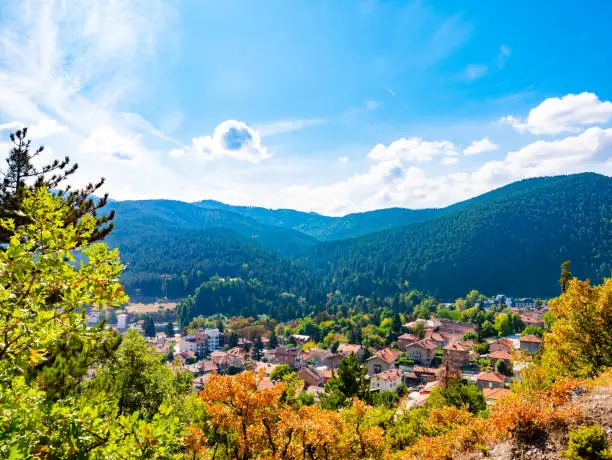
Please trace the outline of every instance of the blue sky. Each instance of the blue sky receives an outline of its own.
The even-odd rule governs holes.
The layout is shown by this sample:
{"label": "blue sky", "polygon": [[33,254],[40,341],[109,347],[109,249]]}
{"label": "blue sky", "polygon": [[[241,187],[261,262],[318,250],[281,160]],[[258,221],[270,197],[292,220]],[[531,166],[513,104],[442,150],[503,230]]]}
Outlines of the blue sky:
{"label": "blue sky", "polygon": [[612,175],[612,87],[612,44],[608,32],[612,3],[601,1],[584,8],[577,2],[506,2],[280,1],[199,1],[167,2],[160,0],[38,1],[7,3],[0,16],[0,126],[3,142],[12,128],[28,124],[35,141],[47,145],[47,157],[69,154],[81,164],[78,180],[85,182],[102,175],[108,178],[107,191],[116,199],[170,198],[188,201],[211,198],[231,203],[293,208],[337,214],[394,206],[421,208],[446,205],[525,177],[591,171]]}

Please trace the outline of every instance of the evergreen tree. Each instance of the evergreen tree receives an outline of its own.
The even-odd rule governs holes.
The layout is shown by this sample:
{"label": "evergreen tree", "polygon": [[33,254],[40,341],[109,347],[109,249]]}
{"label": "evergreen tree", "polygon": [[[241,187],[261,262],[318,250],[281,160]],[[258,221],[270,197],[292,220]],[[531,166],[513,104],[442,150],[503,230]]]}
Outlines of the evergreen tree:
{"label": "evergreen tree", "polygon": [[[91,235],[83,236],[86,240],[78,243],[97,241],[106,237],[113,228],[114,211],[110,211],[109,215],[99,216],[98,211],[106,206],[108,199],[108,193],[98,199],[93,196],[104,184],[104,177],[96,183],[91,183],[81,189],[72,189],[70,185],[63,186],[66,179],[77,171],[78,165],[71,162],[67,156],[62,160],[55,160],[51,163],[38,168],[33,164],[33,160],[43,152],[45,147],[41,146],[32,152],[31,147],[31,140],[27,138],[27,127],[10,134],[12,146],[6,159],[7,165],[6,170],[2,171],[3,179],[0,183],[0,218],[12,218],[18,226],[29,221],[23,211],[22,206],[26,190],[34,191],[42,188],[52,190],[60,197],[67,211],[63,216],[65,226],[79,222],[86,215],[92,215],[96,220],[96,225]],[[12,234],[11,230],[4,228],[0,228],[0,243],[7,243]]]}
{"label": "evergreen tree", "polygon": [[371,396],[369,385],[369,381],[366,377],[367,373],[366,367],[358,362],[357,358],[353,353],[347,358],[343,359],[340,363],[338,368],[337,375],[330,379],[325,386],[325,389],[321,396],[321,406],[327,409],[335,409],[348,405],[353,397],[357,397],[363,401],[370,402]]}
{"label": "evergreen tree", "polygon": [[172,321],[168,321],[168,322],[165,327],[165,333],[167,337],[174,337],[174,326]]}
{"label": "evergreen tree", "polygon": [[564,293],[566,292],[568,283],[572,278],[571,272],[569,268],[571,264],[571,260],[567,260],[561,264],[561,275],[559,280],[559,284],[561,288],[561,292]]}
{"label": "evergreen tree", "polygon": [[236,331],[232,330],[228,338],[228,347],[231,348],[238,346],[238,339],[239,339],[238,335]]}
{"label": "evergreen tree", "polygon": [[147,337],[155,337],[156,333],[155,325],[153,320],[150,316],[146,316],[143,323],[143,332],[146,338]]}
{"label": "evergreen tree", "polygon": [[276,328],[272,328],[272,332],[270,338],[269,345],[270,349],[274,349],[278,347],[278,340],[276,332]]}

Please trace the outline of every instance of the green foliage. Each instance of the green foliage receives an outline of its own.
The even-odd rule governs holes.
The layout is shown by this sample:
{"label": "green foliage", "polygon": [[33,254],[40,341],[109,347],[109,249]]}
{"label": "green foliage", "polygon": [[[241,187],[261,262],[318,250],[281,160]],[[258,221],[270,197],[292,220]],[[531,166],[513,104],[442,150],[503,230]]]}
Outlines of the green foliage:
{"label": "green foliage", "polygon": [[512,364],[508,365],[505,361],[501,360],[497,360],[495,364],[495,370],[499,373],[507,376],[511,376],[513,372]]}
{"label": "green foliage", "polygon": [[597,425],[591,425],[578,428],[570,431],[569,438],[568,449],[564,452],[564,456],[570,459],[575,460],[585,459],[590,460],[612,458],[612,452],[606,451],[607,447],[607,436],[605,430],[601,427]]}
{"label": "green foliage", "polygon": [[280,364],[273,369],[270,375],[270,379],[273,381],[281,381],[286,376],[295,374],[295,372],[289,365],[285,364]]}
{"label": "green foliage", "polygon": [[486,402],[482,393],[476,384],[456,379],[450,379],[445,388],[438,387],[433,389],[430,393],[427,403],[427,407],[433,408],[451,405],[456,407],[465,409],[474,414],[477,414],[486,409]]}
{"label": "green foliage", "polygon": [[532,334],[537,336],[541,338],[544,334],[544,330],[541,328],[536,326],[530,325],[529,324],[521,333],[521,337]]}
{"label": "green foliage", "polygon": [[143,325],[143,332],[145,336],[146,337],[155,337],[156,335],[156,330],[154,322],[151,316],[147,315],[144,320]]}
{"label": "green foliage", "polygon": [[164,363],[161,355],[153,351],[142,337],[134,330],[130,329],[113,358],[108,364],[99,370],[88,386],[91,392],[96,392],[104,391],[117,396],[118,411],[122,414],[131,414],[138,411],[145,418],[150,419],[156,414],[162,403],[170,398],[184,394],[191,389],[191,375],[185,372],[170,368]]}
{"label": "green foliage", "polygon": [[341,360],[336,375],[326,383],[324,392],[321,395],[321,406],[327,409],[336,409],[347,406],[353,397],[357,397],[369,403],[371,395],[369,388],[369,381],[366,377],[367,373],[367,369],[363,364],[359,363],[355,355],[351,354],[348,358]]}
{"label": "green foliage", "polygon": [[392,408],[397,402],[399,398],[397,393],[394,391],[383,391],[375,393],[372,397],[372,401],[375,406],[383,406],[388,408]]}

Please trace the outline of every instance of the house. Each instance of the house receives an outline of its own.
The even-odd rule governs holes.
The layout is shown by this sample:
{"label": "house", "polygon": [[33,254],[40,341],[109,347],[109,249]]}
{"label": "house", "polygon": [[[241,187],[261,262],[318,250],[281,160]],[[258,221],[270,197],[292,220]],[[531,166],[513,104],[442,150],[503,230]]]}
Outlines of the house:
{"label": "house", "polygon": [[524,314],[519,316],[521,320],[525,326],[533,326],[537,327],[544,328],[545,324],[543,319],[540,318],[533,314]]}
{"label": "house", "polygon": [[302,363],[310,363],[316,365],[314,366],[319,366],[326,365],[324,361],[329,352],[325,350],[318,348],[313,348],[302,352]]}
{"label": "house", "polygon": [[363,357],[363,349],[361,345],[351,344],[346,344],[342,343],[338,345],[337,353],[349,358],[350,354],[355,354],[360,362]]}
{"label": "house", "polygon": [[311,341],[311,337],[307,335],[294,334],[290,336],[292,337],[290,338],[294,339],[296,344],[298,345],[302,345],[306,343]]}
{"label": "house", "polygon": [[512,356],[506,351],[498,351],[489,354],[489,358],[490,360],[491,366],[495,366],[495,365],[499,359],[500,360],[504,362],[508,367],[511,366]]}
{"label": "house", "polygon": [[530,353],[535,353],[541,349],[543,340],[534,334],[530,334],[520,338],[520,349],[526,351]]}
{"label": "house", "polygon": [[441,348],[445,346],[449,343],[449,338],[444,334],[438,332],[434,332],[427,338],[430,340],[434,342],[436,346]]}
{"label": "house", "polygon": [[328,368],[333,369],[337,369],[341,360],[344,359],[344,356],[340,354],[329,353],[325,356],[323,364],[327,366]]}
{"label": "house", "polygon": [[443,347],[443,353],[444,361],[452,367],[460,367],[469,362],[470,358],[470,353],[471,347],[467,346],[463,344],[450,344]]}
{"label": "house", "polygon": [[251,362],[252,370],[253,370],[255,374],[259,374],[262,371],[263,375],[269,377],[274,369],[279,366],[277,365],[279,364],[266,363],[259,361],[253,361]]}
{"label": "house", "polygon": [[404,333],[398,337],[398,347],[400,351],[406,351],[406,347],[407,347],[412,344],[419,341],[419,340],[418,336],[412,334],[406,333]]}
{"label": "house", "polygon": [[404,382],[407,386],[412,387],[417,385],[421,383],[421,379],[413,372],[404,372],[403,377]]}
{"label": "house", "polygon": [[513,343],[511,339],[505,338],[502,338],[489,342],[489,352],[494,352],[503,351],[510,352],[513,348]]}
{"label": "house", "polygon": [[484,388],[482,391],[487,404],[494,405],[500,399],[510,394],[512,392],[505,388]]}
{"label": "house", "polygon": [[189,334],[180,338],[179,341],[179,351],[190,351],[199,355],[205,355],[216,350],[220,349],[223,344],[222,335],[218,328],[212,329],[201,329],[193,334]]}
{"label": "house", "polygon": [[241,354],[225,352],[219,350],[215,350],[211,355],[211,360],[214,365],[220,372],[225,370],[232,366],[235,367],[242,367],[246,364],[244,358]]}
{"label": "house", "polygon": [[123,330],[127,328],[127,325],[128,315],[124,313],[117,315],[117,327],[119,330]]}
{"label": "house", "polygon": [[503,375],[496,373],[487,371],[487,372],[480,372],[476,378],[476,382],[479,388],[482,390],[485,388],[503,388],[504,386],[505,379]]}
{"label": "house", "polygon": [[302,364],[302,353],[300,349],[296,348],[290,348],[278,346],[271,354],[275,363],[280,364],[286,364],[295,369],[298,369]]}
{"label": "house", "polygon": [[513,304],[513,306],[522,309],[534,309],[536,304],[534,299],[528,298],[523,298],[521,299],[514,299]]}
{"label": "house", "polygon": [[310,366],[307,366],[300,369],[297,374],[304,382],[304,388],[306,389],[312,386],[318,387],[323,385],[323,378],[315,369]]}
{"label": "house", "polygon": [[437,369],[433,368],[419,367],[415,367],[412,372],[415,374],[421,383],[436,381]]}
{"label": "house", "polygon": [[420,363],[425,364],[429,364],[434,358],[437,346],[436,343],[429,339],[424,339],[417,342],[411,344],[407,346],[405,351],[408,358]]}
{"label": "house", "polygon": [[403,374],[401,370],[395,369],[391,369],[371,376],[370,381],[370,391],[377,391],[381,392],[386,391],[397,391],[398,387],[403,383]]}
{"label": "house", "polygon": [[458,334],[462,336],[469,332],[476,333],[476,328],[474,324],[470,323],[454,321],[449,319],[439,319],[440,325],[438,328],[438,332],[442,333],[451,334]]}
{"label": "house", "polygon": [[399,355],[398,351],[387,348],[376,352],[374,356],[373,356],[367,360],[368,374],[370,376],[395,368],[395,363]]}
{"label": "house", "polygon": [[314,348],[309,350],[302,353],[302,363],[310,363],[316,366],[326,366],[329,368],[335,369],[339,367],[339,362],[345,357],[340,354],[335,354],[328,351],[317,348]]}

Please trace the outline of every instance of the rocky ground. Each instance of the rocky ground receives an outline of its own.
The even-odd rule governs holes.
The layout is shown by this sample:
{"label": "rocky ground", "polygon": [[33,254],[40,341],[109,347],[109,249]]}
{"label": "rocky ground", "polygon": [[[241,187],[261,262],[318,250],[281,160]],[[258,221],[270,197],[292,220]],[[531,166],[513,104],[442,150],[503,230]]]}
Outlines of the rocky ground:
{"label": "rocky ground", "polygon": [[[543,460],[563,459],[562,452],[566,450],[569,437],[568,430],[553,432],[549,432],[545,438],[532,445],[522,445],[512,440],[505,441],[490,448],[487,454],[471,454],[461,458],[471,460],[484,457],[492,459],[503,460],[530,459]],[[598,424],[606,430],[610,444],[612,444],[612,385],[595,387],[593,391],[587,394],[582,394],[578,391],[575,398],[581,408],[585,418],[580,422],[580,426],[585,425]]]}

